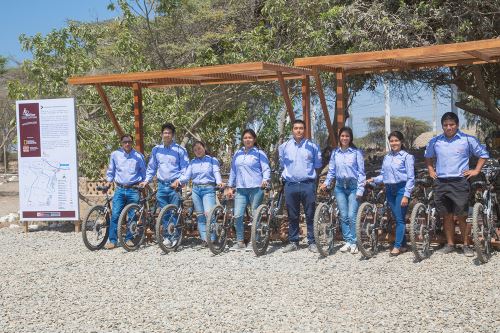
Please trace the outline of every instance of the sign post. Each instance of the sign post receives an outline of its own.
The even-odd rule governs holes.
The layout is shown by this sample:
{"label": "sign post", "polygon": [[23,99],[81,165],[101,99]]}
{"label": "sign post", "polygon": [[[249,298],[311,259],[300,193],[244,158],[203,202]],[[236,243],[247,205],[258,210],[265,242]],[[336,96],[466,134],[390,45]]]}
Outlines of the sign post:
{"label": "sign post", "polygon": [[18,143],[19,191],[20,207],[20,220],[25,222],[32,221],[52,221],[56,220],[79,221],[78,174],[76,136],[75,106],[73,98],[16,101],[16,112]]}

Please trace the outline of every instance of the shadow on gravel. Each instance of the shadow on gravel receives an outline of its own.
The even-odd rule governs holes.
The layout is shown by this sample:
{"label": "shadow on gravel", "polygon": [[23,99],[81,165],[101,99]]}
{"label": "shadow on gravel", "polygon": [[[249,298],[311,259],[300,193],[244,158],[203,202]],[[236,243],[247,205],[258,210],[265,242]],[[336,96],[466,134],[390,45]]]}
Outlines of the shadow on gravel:
{"label": "shadow on gravel", "polygon": [[73,223],[71,222],[44,222],[44,224],[34,224],[38,227],[34,228],[33,226],[35,225],[30,225],[29,233],[32,233],[42,231],[52,231],[66,233],[74,232],[75,231],[75,227]]}
{"label": "shadow on gravel", "polygon": [[18,192],[10,191],[0,191],[0,197],[15,197],[19,196],[19,193]]}

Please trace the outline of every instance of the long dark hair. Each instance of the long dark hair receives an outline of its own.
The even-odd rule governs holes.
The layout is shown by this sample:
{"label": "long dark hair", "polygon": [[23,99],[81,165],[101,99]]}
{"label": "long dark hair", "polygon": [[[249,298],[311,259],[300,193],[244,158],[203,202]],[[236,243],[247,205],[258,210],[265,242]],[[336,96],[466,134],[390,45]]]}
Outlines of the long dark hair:
{"label": "long dark hair", "polygon": [[204,148],[206,156],[207,155],[209,155],[213,157],[210,153],[208,149],[206,147],[205,143],[199,140],[197,140],[192,143],[192,148],[196,147],[194,146],[196,145],[200,145]]}
{"label": "long dark hair", "polygon": [[249,128],[246,128],[242,133],[241,137],[241,141],[243,141],[243,136],[244,138],[245,134],[249,134],[253,137],[255,141],[254,142],[254,146],[257,148],[259,148],[259,146],[257,142],[257,136],[254,130]]}
{"label": "long dark hair", "polygon": [[356,148],[358,148],[354,145],[353,140],[353,132],[351,128],[346,126],[340,129],[338,135],[338,143],[340,147],[340,137],[342,133],[346,132],[349,134],[350,138],[349,147]]}
{"label": "long dark hair", "polygon": [[404,144],[404,135],[399,131],[392,131],[388,136],[388,138],[389,142],[391,137],[396,137],[397,139],[401,141],[401,150],[406,150],[406,148]]}

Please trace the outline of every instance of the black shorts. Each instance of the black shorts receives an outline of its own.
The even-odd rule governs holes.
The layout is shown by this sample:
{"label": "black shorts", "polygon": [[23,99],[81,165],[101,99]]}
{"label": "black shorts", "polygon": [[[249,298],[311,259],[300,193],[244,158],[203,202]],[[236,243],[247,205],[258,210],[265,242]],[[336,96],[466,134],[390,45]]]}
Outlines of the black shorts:
{"label": "black shorts", "polygon": [[434,181],[434,198],[437,209],[441,215],[452,214],[456,216],[463,216],[468,214],[470,185],[466,178],[461,177],[459,178],[439,178]]}

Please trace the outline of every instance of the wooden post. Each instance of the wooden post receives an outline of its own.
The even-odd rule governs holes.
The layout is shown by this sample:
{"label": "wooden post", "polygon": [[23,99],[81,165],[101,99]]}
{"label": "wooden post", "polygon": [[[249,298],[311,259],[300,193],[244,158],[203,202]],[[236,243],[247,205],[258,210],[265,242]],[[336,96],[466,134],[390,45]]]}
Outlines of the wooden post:
{"label": "wooden post", "polygon": [[132,87],[134,92],[134,122],[135,134],[136,150],[144,154],[143,126],[143,112],[142,93],[141,86],[137,83],[133,83]]}
{"label": "wooden post", "polygon": [[283,76],[282,74],[283,73],[278,71],[277,74],[278,79],[280,86],[281,91],[284,99],[288,114],[292,123],[295,119],[295,117],[292,104],[289,96],[288,89]]}
{"label": "wooden post", "polygon": [[75,232],[78,233],[81,231],[81,227],[82,221],[80,220],[78,220],[74,222],[74,224]]}
{"label": "wooden post", "polygon": [[302,103],[303,115],[303,119],[306,125],[305,137],[308,139],[311,139],[311,135],[312,131],[311,129],[310,102],[310,86],[309,75],[308,77],[307,75],[303,77],[302,82]]}
{"label": "wooden post", "polygon": [[336,125],[335,132],[337,133],[340,128],[344,126],[345,120],[345,75],[343,69],[338,69],[336,72]]}
{"label": "wooden post", "polygon": [[95,86],[99,94],[104,105],[109,118],[112,122],[116,132],[120,138],[124,133],[123,129],[122,129],[117,120],[112,110],[111,106],[104,90],[100,84],[96,84]]}
{"label": "wooden post", "polygon": [[314,67],[313,72],[316,88],[322,109],[325,120],[329,135],[331,146],[336,147],[337,145],[337,138],[334,130],[332,124],[330,117],[326,100],[320,77],[318,70]]}
{"label": "wooden post", "polygon": [[29,228],[28,221],[24,221],[23,224],[23,228],[25,233],[28,233],[29,232]]}

